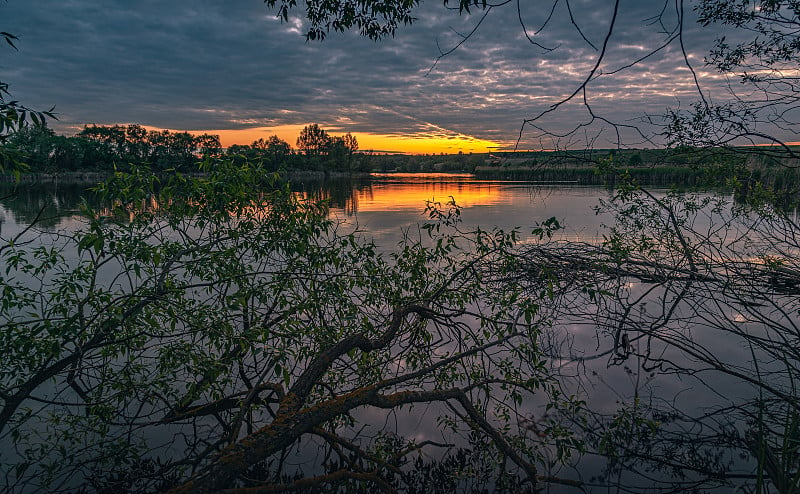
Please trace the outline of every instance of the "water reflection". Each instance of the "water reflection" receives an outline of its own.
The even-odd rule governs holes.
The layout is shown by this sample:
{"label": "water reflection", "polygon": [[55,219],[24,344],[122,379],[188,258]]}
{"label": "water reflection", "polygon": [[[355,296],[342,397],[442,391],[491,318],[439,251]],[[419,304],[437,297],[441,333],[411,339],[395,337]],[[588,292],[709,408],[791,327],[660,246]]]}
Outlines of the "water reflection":
{"label": "water reflection", "polygon": [[412,210],[417,211],[424,206],[424,201],[446,203],[452,199],[461,207],[488,206],[496,206],[508,202],[509,197],[501,193],[501,182],[477,180],[469,174],[419,174],[399,173],[397,174],[374,174],[369,188],[357,192],[354,197],[358,211],[393,211]]}
{"label": "water reflection", "polygon": [[399,173],[395,174],[373,174],[369,176],[311,180],[291,180],[290,185],[291,190],[311,199],[328,201],[332,208],[341,211],[350,216],[363,212],[386,211],[423,211],[426,201],[437,201],[444,204],[454,198],[461,207],[497,205],[507,202],[508,198],[502,194],[500,182],[477,180],[469,174],[418,174]]}
{"label": "water reflection", "polygon": [[[608,197],[609,191],[598,187],[572,187],[541,185],[524,182],[511,182],[479,180],[468,174],[410,174],[399,173],[329,179],[291,179],[289,189],[305,198],[328,201],[332,215],[358,225],[377,237],[414,225],[425,219],[424,213],[427,200],[445,204],[452,199],[463,209],[463,218],[467,225],[496,226],[507,229],[517,227],[526,228],[553,215],[567,226],[563,238],[589,240],[595,238],[603,220],[591,213],[599,197]],[[0,220],[8,229],[11,225],[24,226],[36,220],[39,229],[54,230],[75,228],[74,218],[79,214],[81,201],[85,200],[93,206],[100,207],[97,197],[86,184],[24,184],[0,189]]]}
{"label": "water reflection", "polygon": [[4,184],[0,189],[0,223],[7,224],[28,225],[36,221],[38,227],[47,230],[53,230],[62,227],[63,220],[79,213],[81,203],[83,198],[92,201],[96,201],[94,194],[86,184],[64,184],[54,183],[38,184],[27,183],[14,186]]}

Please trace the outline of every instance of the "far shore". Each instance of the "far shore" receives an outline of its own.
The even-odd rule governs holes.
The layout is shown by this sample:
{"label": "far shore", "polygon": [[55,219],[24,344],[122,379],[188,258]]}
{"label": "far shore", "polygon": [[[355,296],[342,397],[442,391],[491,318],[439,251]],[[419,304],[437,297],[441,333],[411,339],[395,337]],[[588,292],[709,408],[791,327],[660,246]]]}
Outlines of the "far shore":
{"label": "far shore", "polygon": [[[37,184],[56,183],[82,185],[93,185],[108,179],[113,173],[98,171],[71,171],[56,173],[22,173],[18,175],[8,174],[0,174],[0,183],[11,184],[20,183]],[[314,171],[298,170],[282,172],[282,176],[292,180],[319,180],[331,178],[367,177],[371,174],[367,172]],[[202,173],[190,173],[184,175],[195,176],[202,176]]]}

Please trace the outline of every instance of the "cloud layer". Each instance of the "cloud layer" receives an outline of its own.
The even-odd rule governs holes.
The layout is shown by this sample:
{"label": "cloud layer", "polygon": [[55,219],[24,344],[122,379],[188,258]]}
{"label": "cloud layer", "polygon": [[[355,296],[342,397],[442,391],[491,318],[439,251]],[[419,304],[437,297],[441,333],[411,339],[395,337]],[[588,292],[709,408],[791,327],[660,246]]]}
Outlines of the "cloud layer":
{"label": "cloud layer", "polygon": [[[302,20],[295,16],[284,24],[259,0],[224,2],[208,0],[139,1],[37,0],[10,0],[0,6],[2,29],[20,35],[19,51],[0,50],[0,79],[10,83],[14,97],[40,109],[56,105],[59,131],[71,132],[85,124],[134,123],[181,130],[234,129],[317,123],[336,132],[443,137],[461,134],[514,146],[523,121],[545,111],[577,88],[593,67],[608,31],[614,3],[606,0],[577,0],[556,2],[551,16],[548,4],[522,1],[519,13],[514,3],[491,10],[482,22],[483,11],[464,16],[444,8],[440,2],[424,3],[417,12],[418,22],[400,29],[395,38],[375,43],[351,33],[331,35],[324,43],[304,41]],[[545,116],[536,125],[560,135],[578,127],[582,131],[561,141],[578,146],[596,138],[598,147],[614,145],[616,137],[609,122],[636,125],[644,113],[656,114],[697,99],[697,92],[678,45],[674,43],[631,68],[622,67],[658,48],[668,36],[654,18],[664,6],[632,1],[623,2],[604,59],[586,93],[593,112],[608,119],[580,128],[591,119],[581,97]],[[703,70],[702,58],[720,32],[689,24],[684,43],[707,91],[717,92],[722,81],[713,72]],[[525,128],[521,148],[552,147],[552,140],[543,139],[535,126]],[[473,36],[452,53],[436,61],[439,54],[452,48],[480,22]],[[661,21],[668,30],[677,18],[668,8]],[[640,141],[634,131],[622,129],[627,143]],[[526,32],[540,47],[526,39]]]}

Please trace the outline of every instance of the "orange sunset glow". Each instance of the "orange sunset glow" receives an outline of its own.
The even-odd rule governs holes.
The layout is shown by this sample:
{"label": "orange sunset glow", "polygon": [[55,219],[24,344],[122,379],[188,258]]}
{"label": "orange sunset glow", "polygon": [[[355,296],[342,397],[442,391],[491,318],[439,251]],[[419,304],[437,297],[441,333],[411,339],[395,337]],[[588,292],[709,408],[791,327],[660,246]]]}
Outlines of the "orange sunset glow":
{"label": "orange sunset glow", "polygon": [[[505,148],[509,144],[480,139],[466,135],[453,132],[439,135],[433,135],[429,133],[416,135],[395,135],[351,132],[357,137],[360,151],[393,152],[412,154],[456,154],[460,151],[464,153],[483,153],[496,151],[501,148]],[[219,135],[223,147],[228,147],[235,144],[246,145],[261,138],[265,139],[272,135],[276,135],[294,147],[298,136],[306,124],[299,124],[232,130],[213,130],[189,131],[193,134],[200,134],[205,133]],[[334,129],[330,130],[326,129],[331,135],[344,135],[348,129]]]}
{"label": "orange sunset glow", "polygon": [[[466,207],[482,205],[496,205],[505,199],[501,196],[499,188],[496,184],[470,182],[421,182],[396,184],[390,183],[376,184],[368,189],[354,191],[353,201],[356,203],[347,209],[358,211],[422,211],[425,207],[425,200],[440,202],[443,206],[453,197],[459,206]],[[375,175],[379,180],[382,175]],[[407,174],[395,174],[399,176]]]}

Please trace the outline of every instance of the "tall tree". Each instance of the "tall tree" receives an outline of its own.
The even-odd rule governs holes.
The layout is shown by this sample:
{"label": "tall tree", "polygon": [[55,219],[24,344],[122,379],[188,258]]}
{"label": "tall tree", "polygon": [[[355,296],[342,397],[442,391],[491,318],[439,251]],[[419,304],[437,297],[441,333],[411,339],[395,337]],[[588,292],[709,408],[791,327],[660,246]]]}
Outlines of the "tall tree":
{"label": "tall tree", "polygon": [[343,137],[345,147],[349,150],[350,156],[359,149],[359,146],[357,138],[349,132]]}
{"label": "tall tree", "polygon": [[278,163],[291,153],[291,145],[276,135],[272,135],[266,140],[261,138],[251,144],[251,147],[258,149],[266,153],[274,163]]}
{"label": "tall tree", "polygon": [[218,157],[222,151],[222,146],[219,135],[205,134],[194,137],[194,144],[195,152],[199,153],[201,156],[210,157]]}
{"label": "tall tree", "polygon": [[330,138],[327,132],[321,128],[315,123],[306,126],[302,129],[296,143],[298,149],[302,150],[309,156],[316,156],[323,152],[330,143]]}
{"label": "tall tree", "polygon": [[128,125],[125,130],[126,144],[126,152],[130,159],[137,162],[144,162],[149,153],[148,151],[147,136],[148,131],[143,126],[133,124],[135,125]]}
{"label": "tall tree", "polygon": [[266,145],[266,151],[271,157],[275,166],[281,163],[293,152],[289,143],[281,139],[277,135],[273,135],[268,138]]}

